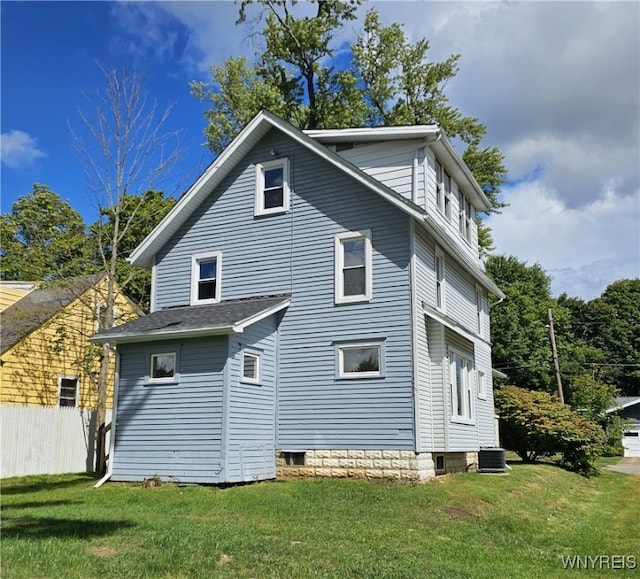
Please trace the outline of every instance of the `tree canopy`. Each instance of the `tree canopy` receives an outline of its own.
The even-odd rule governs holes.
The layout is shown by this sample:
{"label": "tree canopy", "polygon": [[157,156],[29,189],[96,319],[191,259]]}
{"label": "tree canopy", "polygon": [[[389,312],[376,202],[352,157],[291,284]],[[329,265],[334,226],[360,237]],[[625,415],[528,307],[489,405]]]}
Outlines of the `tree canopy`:
{"label": "tree canopy", "polygon": [[588,404],[593,415],[602,416],[602,406],[619,394],[640,395],[640,279],[615,281],[599,297],[588,302],[562,294],[556,300],[551,296],[549,275],[537,264],[529,265],[512,256],[492,255],[486,260],[487,273],[506,295],[506,300],[493,305],[491,312],[492,358],[495,367],[507,374],[509,383],[527,389],[552,392],[556,390],[550,342],[548,312],[551,308],[565,400],[578,408]]}
{"label": "tree canopy", "polygon": [[[336,40],[344,26],[355,19],[361,0],[319,0],[314,3],[315,11],[309,15],[296,9],[296,1],[244,0],[240,7],[239,25],[252,21],[254,34],[262,39],[261,49],[253,63],[244,58],[230,58],[223,63],[211,65],[211,83],[191,82],[192,95],[209,104],[205,134],[211,151],[219,153],[249,120],[262,109],[267,109],[302,129],[343,128],[347,127],[438,123],[450,139],[458,139],[467,146],[462,156],[491,202],[493,211],[504,206],[498,198],[506,173],[502,154],[497,147],[483,147],[482,141],[487,129],[477,118],[464,115],[450,103],[444,90],[448,81],[457,75],[460,55],[452,55],[441,63],[428,60],[429,43],[425,38],[411,43],[400,24],[383,25],[376,10],[368,10],[360,35],[349,45],[338,45]],[[480,236],[484,248],[492,244],[486,228]],[[248,17],[252,6],[259,8],[253,19]]]}
{"label": "tree canopy", "polygon": [[0,226],[2,233],[0,240],[0,278],[6,280],[43,281],[76,276],[96,271],[96,267],[91,258],[90,248],[87,244],[85,224],[80,214],[56,193],[52,191],[45,185],[34,183],[32,192],[18,198],[13,204],[9,213],[3,213],[0,217]]}

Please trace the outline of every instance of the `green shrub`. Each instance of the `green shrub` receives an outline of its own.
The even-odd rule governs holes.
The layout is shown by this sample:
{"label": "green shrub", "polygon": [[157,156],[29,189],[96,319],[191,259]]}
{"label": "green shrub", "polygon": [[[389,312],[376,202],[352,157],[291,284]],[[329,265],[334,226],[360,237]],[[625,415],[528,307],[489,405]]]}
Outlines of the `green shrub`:
{"label": "green shrub", "polygon": [[523,389],[513,386],[505,386],[496,391],[495,396],[496,410],[501,419],[501,439],[504,447],[515,452],[526,462],[533,462],[540,458],[561,455],[561,464],[567,469],[587,476],[596,472],[594,462],[602,453],[605,440],[605,433],[601,427],[576,412],[547,393]]}

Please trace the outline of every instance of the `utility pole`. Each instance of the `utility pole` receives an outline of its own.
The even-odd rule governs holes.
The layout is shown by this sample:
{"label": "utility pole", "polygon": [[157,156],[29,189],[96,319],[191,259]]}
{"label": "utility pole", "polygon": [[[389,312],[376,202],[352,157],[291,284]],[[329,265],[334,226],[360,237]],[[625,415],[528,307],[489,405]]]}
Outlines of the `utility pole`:
{"label": "utility pole", "polygon": [[561,402],[564,403],[564,399],[559,362],[557,351],[553,321],[552,309],[550,307],[548,310],[549,330],[555,373],[557,384],[558,395]]}

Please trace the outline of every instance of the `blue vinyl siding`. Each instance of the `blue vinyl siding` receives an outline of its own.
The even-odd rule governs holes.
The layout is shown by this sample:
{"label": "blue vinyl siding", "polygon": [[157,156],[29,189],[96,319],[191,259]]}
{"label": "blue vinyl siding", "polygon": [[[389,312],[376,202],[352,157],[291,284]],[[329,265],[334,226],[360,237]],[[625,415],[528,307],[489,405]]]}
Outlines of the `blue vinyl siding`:
{"label": "blue vinyl siding", "polygon": [[[410,258],[410,229],[408,216],[308,151],[273,130],[234,169],[156,257],[156,308],[188,303],[191,254],[214,250],[222,252],[222,299],[291,292],[293,300],[280,325],[277,448],[288,450],[327,448],[414,449],[413,388],[409,266]],[[334,237],[338,233],[371,229],[373,252],[373,299],[368,303],[334,305]],[[272,159],[269,151],[278,150],[278,157],[289,157],[290,169],[291,209],[287,214],[254,218],[255,164]],[[354,380],[335,379],[335,341],[385,339],[385,378]]]}
{"label": "blue vinyl siding", "polygon": [[[201,340],[186,340],[182,342],[151,342],[147,344],[119,345],[120,366],[118,400],[115,433],[115,451],[113,467],[113,481],[139,481],[156,475],[164,479],[186,482],[218,482],[218,475],[222,465],[221,446],[223,427],[222,407],[224,366],[227,350],[227,336]],[[175,383],[148,383],[150,353],[175,351],[178,355],[178,375]]]}
{"label": "blue vinyl siding", "polygon": [[[275,404],[277,339],[275,314],[249,327],[242,333],[231,336],[229,346],[229,380],[227,400],[225,407],[227,413],[226,426],[226,455],[224,475],[225,482],[235,482],[275,478]],[[243,352],[248,352],[259,356],[259,385],[241,380]]]}

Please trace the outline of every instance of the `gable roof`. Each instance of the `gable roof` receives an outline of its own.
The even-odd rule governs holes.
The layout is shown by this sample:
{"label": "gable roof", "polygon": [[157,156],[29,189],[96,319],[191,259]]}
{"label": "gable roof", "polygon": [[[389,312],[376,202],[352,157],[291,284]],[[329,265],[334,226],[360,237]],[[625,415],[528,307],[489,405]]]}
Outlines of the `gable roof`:
{"label": "gable roof", "polygon": [[[289,123],[266,111],[261,111],[247,124],[227,147],[184,194],[165,217],[132,253],[129,259],[135,266],[151,268],[155,255],[232,169],[238,161],[256,145],[267,133],[270,129],[275,128],[389,202],[414,219],[432,235],[438,243],[459,259],[478,282],[494,294],[502,298],[504,294],[479,266],[449,239],[447,235],[425,210],[374,178]],[[418,127],[404,127],[407,132],[418,131],[434,132],[432,124]],[[384,128],[388,132],[392,129],[399,133],[403,127]],[[357,129],[363,131],[370,129]]]}
{"label": "gable roof", "polygon": [[70,304],[103,279],[104,273],[77,277],[66,280],[61,280],[60,285],[53,287],[44,287],[33,290],[5,310],[0,315],[0,353],[3,354]]}
{"label": "gable roof", "polygon": [[119,343],[138,342],[142,338],[147,341],[228,334],[234,332],[241,332],[247,327],[287,307],[291,302],[289,294],[271,295],[222,301],[214,304],[176,307],[159,310],[127,323],[99,332],[92,337],[90,341]]}
{"label": "gable roof", "polygon": [[640,403],[640,396],[632,396],[630,397],[619,397],[615,399],[616,405],[607,409],[607,413],[615,412]]}
{"label": "gable roof", "polygon": [[386,141],[411,140],[419,140],[428,144],[435,152],[439,160],[450,174],[462,188],[466,196],[479,211],[487,211],[492,207],[488,198],[473,176],[470,170],[455,150],[449,139],[436,124],[429,125],[394,126],[336,129],[306,130],[302,132],[319,142],[328,144],[351,143],[366,143]]}

